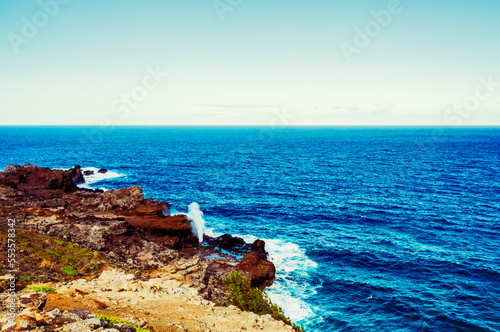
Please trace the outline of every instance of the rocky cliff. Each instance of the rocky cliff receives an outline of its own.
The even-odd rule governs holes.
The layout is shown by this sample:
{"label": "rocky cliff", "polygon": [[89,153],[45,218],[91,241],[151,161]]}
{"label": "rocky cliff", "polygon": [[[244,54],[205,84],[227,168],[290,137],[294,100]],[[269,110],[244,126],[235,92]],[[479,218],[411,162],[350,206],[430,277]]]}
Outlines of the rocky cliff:
{"label": "rocky cliff", "polygon": [[[196,237],[192,235],[190,222],[185,215],[171,216],[169,203],[144,197],[142,189],[137,186],[108,191],[81,189],[77,185],[85,181],[81,168],[77,166],[69,170],[57,170],[29,165],[9,165],[0,175],[0,213],[3,217],[0,232],[6,234],[6,222],[8,218],[15,219],[17,235],[31,240],[20,241],[17,263],[20,272],[31,276],[43,274],[47,281],[58,281],[62,278],[76,279],[85,276],[97,276],[102,266],[112,266],[133,273],[139,278],[147,278],[154,274],[163,274],[194,287],[205,300],[225,301],[225,293],[221,279],[233,269],[249,277],[253,286],[262,289],[271,285],[275,278],[275,267],[267,258],[264,241],[258,240],[249,246],[241,240],[227,235],[220,238],[205,237],[204,245],[199,245]],[[52,247],[51,238],[63,240],[60,250],[76,250],[75,244],[81,249],[75,254],[62,255]],[[61,274],[61,265],[72,265],[78,272],[73,276]],[[73,257],[86,249],[89,254],[81,259]],[[19,288],[30,282],[25,280],[20,282]],[[49,258],[56,254],[57,262]],[[64,257],[65,262],[59,264]]]}

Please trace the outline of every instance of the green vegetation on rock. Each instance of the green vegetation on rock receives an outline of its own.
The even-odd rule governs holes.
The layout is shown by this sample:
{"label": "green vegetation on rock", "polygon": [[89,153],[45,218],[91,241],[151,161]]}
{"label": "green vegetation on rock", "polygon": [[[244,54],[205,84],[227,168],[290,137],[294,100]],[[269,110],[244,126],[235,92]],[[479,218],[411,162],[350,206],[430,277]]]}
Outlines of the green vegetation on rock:
{"label": "green vegetation on rock", "polygon": [[67,266],[63,268],[60,270],[68,275],[68,276],[72,276],[77,274],[78,272],[74,267],[70,266]]}
{"label": "green vegetation on rock", "polygon": [[57,290],[51,287],[39,286],[30,286],[23,289],[24,290],[32,290],[34,291],[47,293],[48,292],[57,292]]}
{"label": "green vegetation on rock", "polygon": [[137,332],[152,332],[149,330],[143,329],[139,327],[136,327],[118,318],[114,317],[97,314],[94,313],[94,315],[98,318],[104,319],[106,321],[110,324],[112,325],[117,324],[121,324],[129,326],[137,330],[135,331]]}
{"label": "green vegetation on rock", "polygon": [[[74,243],[69,242],[63,239],[46,235],[46,234],[19,229],[17,231],[18,239],[16,247],[16,262],[20,271],[23,271],[24,275],[31,276],[33,281],[42,282],[50,281],[55,282],[69,281],[79,276],[83,277],[88,276],[97,277],[102,268],[109,264],[107,258],[103,256],[101,252],[85,249]],[[0,225],[0,247],[7,247],[8,231],[6,225]],[[0,272],[3,272],[6,267],[4,262],[8,260],[7,251],[0,250]],[[69,275],[61,269],[71,266],[79,272],[77,274]],[[31,283],[19,278],[19,287],[23,288],[30,285]]]}
{"label": "green vegetation on rock", "polygon": [[31,282],[32,280],[33,279],[29,276],[25,276],[25,277],[20,278],[26,282]]}
{"label": "green vegetation on rock", "polygon": [[228,298],[226,305],[234,305],[244,311],[248,311],[253,312],[259,315],[263,315],[267,314],[271,315],[274,319],[279,320],[293,327],[295,331],[303,332],[305,331],[304,327],[291,322],[290,318],[286,316],[283,309],[271,301],[266,293],[257,288],[252,288],[249,280],[237,272],[233,270],[223,279],[223,283],[226,289]]}
{"label": "green vegetation on rock", "polygon": [[60,256],[62,255],[54,251],[49,249],[45,249],[45,253],[46,252],[50,254],[52,254],[58,257],[62,257]]}
{"label": "green vegetation on rock", "polygon": [[84,248],[82,248],[76,244],[72,243],[67,243],[68,248],[72,249],[74,250],[76,255],[79,256],[93,256],[93,252]]}
{"label": "green vegetation on rock", "polygon": [[67,264],[77,263],[78,261],[74,257],[70,256],[63,256],[62,259],[63,262]]}

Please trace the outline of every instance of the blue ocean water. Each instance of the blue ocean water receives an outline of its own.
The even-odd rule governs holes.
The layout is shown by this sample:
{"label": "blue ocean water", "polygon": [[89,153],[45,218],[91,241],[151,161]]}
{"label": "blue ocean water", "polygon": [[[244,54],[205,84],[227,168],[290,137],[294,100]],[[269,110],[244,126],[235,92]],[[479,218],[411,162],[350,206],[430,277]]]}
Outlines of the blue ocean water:
{"label": "blue ocean water", "polygon": [[91,186],[112,189],[139,184],[147,195],[170,202],[176,211],[183,212],[191,202],[198,202],[210,232],[238,234],[250,241],[256,237],[264,239],[278,270],[277,282],[268,292],[294,320],[312,331],[500,331],[500,128],[492,128],[204,128],[135,127],[131,128],[66,127],[20,128],[0,127],[0,170],[8,164],[32,164],[55,168],[69,168],[77,164],[86,167],[106,168],[112,172],[105,178],[95,179]]}

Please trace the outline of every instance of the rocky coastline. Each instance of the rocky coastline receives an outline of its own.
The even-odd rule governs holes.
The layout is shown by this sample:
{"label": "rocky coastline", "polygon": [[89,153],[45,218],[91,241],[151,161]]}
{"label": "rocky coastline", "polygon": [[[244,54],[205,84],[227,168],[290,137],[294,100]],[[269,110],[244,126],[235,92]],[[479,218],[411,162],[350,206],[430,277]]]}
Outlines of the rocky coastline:
{"label": "rocky coastline", "polygon": [[[178,294],[175,290],[188,289],[184,292],[195,298],[186,300],[197,303],[199,308],[206,306],[210,312],[229,309],[224,307],[214,308],[214,303],[225,303],[227,298],[222,279],[233,270],[248,278],[252,286],[261,289],[271,286],[275,279],[275,266],[268,259],[264,241],[256,240],[251,246],[240,239],[228,235],[212,238],[205,235],[201,245],[192,233],[191,222],[184,214],[170,215],[170,203],[144,197],[142,189],[136,186],[109,191],[85,189],[78,186],[86,181],[80,165],[65,171],[28,165],[9,165],[0,175],[0,214],[3,219],[0,225],[1,245],[7,247],[7,220],[15,220],[16,246],[16,291],[27,296],[24,288],[31,285],[53,285],[58,291],[56,296],[72,298],[77,295],[89,301],[82,309],[76,305],[56,308],[50,304],[58,301],[53,295],[48,296],[47,306],[59,310],[91,310],[93,304],[96,311],[117,307],[113,301],[122,301],[104,294],[113,290],[119,298],[131,291],[129,301],[141,303],[140,297],[132,284],[148,284],[144,288],[149,295],[152,288],[156,289],[153,294],[161,294],[163,289],[167,289],[167,293],[154,300],[161,302],[166,299],[168,294]],[[233,331],[233,327],[225,329],[223,325],[226,320],[218,318],[219,323],[193,324],[184,324],[174,315],[170,324],[157,326],[154,331],[199,331]],[[6,302],[8,295],[7,266],[0,265],[0,290]],[[251,316],[249,325],[244,330],[266,330],[265,323],[258,317]],[[159,308],[142,303],[136,314],[150,313]],[[275,325],[271,319],[266,322],[273,327],[272,331],[289,330],[290,326]],[[35,325],[42,331],[53,330],[43,319]],[[103,275],[107,275],[108,286],[92,287],[92,282],[103,281]],[[19,330],[23,327],[6,326],[1,319],[2,331]],[[0,252],[1,261],[7,261],[7,250]],[[97,324],[95,330],[106,330],[106,324]],[[110,278],[110,273],[122,277]],[[126,286],[115,286],[126,281]],[[102,309],[95,303],[103,303]]]}

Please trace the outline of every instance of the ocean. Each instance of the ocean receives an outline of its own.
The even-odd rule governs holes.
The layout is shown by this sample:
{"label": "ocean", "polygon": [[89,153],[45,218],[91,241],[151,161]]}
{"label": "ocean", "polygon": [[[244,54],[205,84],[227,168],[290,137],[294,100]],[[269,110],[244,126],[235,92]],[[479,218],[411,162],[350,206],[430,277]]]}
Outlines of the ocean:
{"label": "ocean", "polygon": [[173,212],[186,212],[190,203],[197,202],[203,212],[208,234],[216,235],[227,233],[244,237],[247,242],[262,237],[277,269],[277,281],[267,291],[294,321],[305,326],[307,331],[500,331],[500,128],[312,128],[146,127],[0,127],[0,170],[9,164],[27,164],[55,168],[69,168],[77,164],[85,168],[105,168],[110,171],[103,176],[93,176],[87,185],[94,188],[113,189],[135,185],[143,188],[145,196],[170,202]]}

